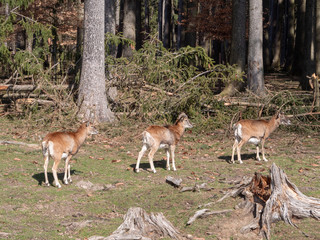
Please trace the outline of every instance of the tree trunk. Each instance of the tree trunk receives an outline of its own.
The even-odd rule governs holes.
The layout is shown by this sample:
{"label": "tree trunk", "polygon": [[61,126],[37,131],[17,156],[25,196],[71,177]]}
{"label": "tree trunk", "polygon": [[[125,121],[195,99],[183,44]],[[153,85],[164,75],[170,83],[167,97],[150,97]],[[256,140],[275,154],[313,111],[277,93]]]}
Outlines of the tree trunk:
{"label": "tree trunk", "polygon": [[276,27],[275,32],[275,38],[273,44],[273,53],[272,68],[278,70],[280,69],[281,62],[281,40],[282,40],[284,21],[283,23],[284,13],[284,0],[278,0],[277,11]]}
{"label": "tree trunk", "polygon": [[116,33],[116,0],[105,0],[105,33],[109,33],[114,34]]}
{"label": "tree trunk", "polygon": [[161,42],[163,39],[162,30],[163,32],[163,10],[162,12],[163,8],[163,1],[165,0],[159,0],[158,5],[158,37]]}
{"label": "tree trunk", "polygon": [[[231,65],[236,64],[236,71],[240,73],[245,71],[246,53],[246,0],[233,0],[232,5],[233,5],[232,10],[233,8],[232,17],[232,33],[231,50],[230,63]],[[220,96],[233,96],[236,92],[240,91],[244,88],[245,84],[244,82],[232,82],[221,92]]]}
{"label": "tree trunk", "polygon": [[297,4],[297,17],[296,32],[296,36],[295,40],[296,40],[294,52],[294,57],[292,67],[292,75],[301,77],[304,67],[304,48],[305,24],[305,20],[306,0],[296,0]]}
{"label": "tree trunk", "polygon": [[141,16],[142,10],[141,0],[140,1],[136,1],[136,37],[135,42],[136,40],[136,50],[140,50],[138,49],[142,48],[142,20]]}
{"label": "tree trunk", "polygon": [[168,49],[170,48],[171,30],[171,0],[164,0],[165,4],[164,5],[164,29],[163,33],[164,33],[163,39],[163,43],[164,47]]}
{"label": "tree trunk", "polygon": [[307,0],[306,3],[305,28],[304,51],[304,68],[303,75],[301,78],[300,84],[303,90],[308,90],[310,89],[308,76],[310,77],[315,71],[315,60],[314,47],[315,43],[314,38],[315,33],[314,32],[314,26],[315,22],[314,21],[315,11],[314,5],[315,7],[315,0]]}
{"label": "tree trunk", "polygon": [[250,0],[249,3],[249,35],[248,58],[248,87],[251,91],[259,96],[264,96],[265,94],[264,77],[263,58],[262,54],[263,50],[263,37],[262,14],[262,1]]}
{"label": "tree trunk", "polygon": [[150,20],[149,5],[149,0],[144,0],[145,17],[145,32],[148,34],[150,34]]}
{"label": "tree trunk", "polygon": [[315,63],[316,69],[316,75],[319,76],[320,74],[320,0],[316,0],[316,17],[315,34],[315,49],[316,49],[315,53],[315,57],[316,65]]}
{"label": "tree trunk", "polygon": [[178,17],[177,34],[177,47],[178,51],[180,49],[182,45],[181,46],[182,42],[182,22],[183,6],[183,0],[178,0]]}
{"label": "tree trunk", "polygon": [[[125,0],[124,3],[124,12],[123,29],[123,33],[124,37],[130,39],[134,41],[136,40],[136,1],[134,0]],[[133,53],[132,50],[133,46],[123,46],[123,53],[122,53],[124,57],[131,57]]]}
{"label": "tree trunk", "polygon": [[79,91],[78,103],[79,109],[78,116],[82,119],[86,120],[91,119],[92,115],[94,115],[95,120],[99,122],[110,122],[114,121],[114,115],[109,108],[106,96],[105,79],[105,58],[104,35],[104,4],[105,4],[104,0],[86,0],[84,7],[85,12],[84,15],[84,42],[82,64],[82,68]]}
{"label": "tree trunk", "polygon": [[295,4],[294,0],[288,0],[288,26],[287,45],[286,62],[285,69],[289,72],[291,72],[293,61],[294,56],[295,36]]}

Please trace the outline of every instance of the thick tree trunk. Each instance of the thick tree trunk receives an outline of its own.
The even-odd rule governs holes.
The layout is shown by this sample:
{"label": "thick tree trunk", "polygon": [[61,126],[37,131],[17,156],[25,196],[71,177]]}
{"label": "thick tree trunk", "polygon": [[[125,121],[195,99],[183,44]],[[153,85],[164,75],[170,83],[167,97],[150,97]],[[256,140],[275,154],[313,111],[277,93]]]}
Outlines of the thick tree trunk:
{"label": "thick tree trunk", "polygon": [[248,59],[248,87],[251,91],[259,96],[264,96],[265,94],[264,77],[263,58],[262,54],[263,50],[263,37],[262,14],[262,1],[250,0],[249,3],[249,36]]}
{"label": "thick tree trunk", "polygon": [[301,77],[304,67],[304,62],[303,64],[304,56],[304,51],[305,45],[304,47],[305,26],[305,14],[306,0],[296,0],[297,4],[297,15],[296,32],[296,36],[295,40],[296,40],[294,52],[294,57],[292,67],[292,75],[297,76]]}
{"label": "thick tree trunk", "polygon": [[78,102],[79,110],[78,116],[82,119],[88,120],[94,115],[96,121],[101,122],[110,122],[114,121],[114,115],[108,107],[108,104],[106,96],[105,79],[105,58],[104,35],[104,18],[105,20],[104,11],[104,0],[86,0],[84,8],[85,9],[84,20],[84,42],[82,64],[82,69],[80,82]]}
{"label": "thick tree trunk", "polygon": [[[232,17],[232,34],[231,49],[230,64],[236,64],[236,68],[237,72],[241,73],[245,71],[246,53],[246,0],[233,0],[232,5],[233,5],[232,10],[233,8]],[[237,92],[242,90],[245,86],[245,82],[232,82],[227,85],[225,89],[221,92],[220,96],[232,96]]]}
{"label": "thick tree trunk", "polygon": [[315,21],[314,23],[315,9],[315,0],[307,0],[306,2],[305,29],[304,50],[304,69],[303,74],[301,78],[300,84],[303,90],[307,90],[310,89],[308,76],[310,77],[315,71],[315,59],[314,48],[315,44],[314,37],[315,32],[314,29]]}
{"label": "thick tree trunk", "polygon": [[148,35],[150,32],[150,17],[149,4],[149,0],[144,0],[144,4],[145,16],[145,22],[144,20],[145,26],[145,31]]}
{"label": "thick tree trunk", "polygon": [[284,15],[284,0],[278,0],[277,11],[276,27],[275,32],[275,36],[273,48],[273,53],[272,68],[278,70],[280,69],[281,61],[281,40],[282,40],[284,21],[283,23]]}
{"label": "thick tree trunk", "polygon": [[[136,41],[136,1],[134,0],[124,0],[124,11],[123,30],[123,36],[134,41]],[[131,57],[133,53],[132,52],[132,46],[123,46],[123,53],[122,53],[124,57]]]}
{"label": "thick tree trunk", "polygon": [[319,76],[320,74],[320,0],[316,0],[316,17],[315,34],[315,58],[316,64],[315,62],[316,70],[316,75]]}
{"label": "thick tree trunk", "polygon": [[294,56],[295,36],[295,1],[293,0],[288,0],[288,24],[287,47],[286,60],[285,69],[289,72],[291,72],[293,61]]}
{"label": "thick tree trunk", "polygon": [[171,30],[171,0],[164,0],[165,4],[164,5],[164,29],[163,34],[164,32],[163,39],[163,44],[165,48],[170,48]]}

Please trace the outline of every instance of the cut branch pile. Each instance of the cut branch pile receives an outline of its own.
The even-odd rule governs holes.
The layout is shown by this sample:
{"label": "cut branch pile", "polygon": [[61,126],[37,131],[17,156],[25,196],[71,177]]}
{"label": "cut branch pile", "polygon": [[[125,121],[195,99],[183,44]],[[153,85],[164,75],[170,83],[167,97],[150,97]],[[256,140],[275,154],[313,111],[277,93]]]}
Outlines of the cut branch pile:
{"label": "cut branch pile", "polygon": [[134,208],[130,208],[124,217],[124,221],[112,235],[106,238],[102,237],[97,237],[95,236],[88,239],[118,240],[123,239],[129,239],[133,240],[138,239],[148,240],[155,239],[159,239],[164,237],[168,237],[174,239],[185,239],[175,227],[166,219],[162,213],[155,213],[147,214],[147,212],[141,208],[137,207],[132,207]]}
{"label": "cut branch pile", "polygon": [[284,172],[273,163],[270,170],[270,176],[261,176],[261,174],[255,173],[255,175],[250,182],[246,180],[236,186],[218,201],[220,201],[230,196],[235,197],[238,195],[244,196],[245,200],[243,206],[245,210],[249,213],[251,212],[254,218],[250,224],[242,228],[240,232],[245,233],[251,230],[258,229],[265,238],[270,239],[270,232],[271,224],[281,220],[295,227],[298,227],[292,222],[292,218],[305,218],[310,217],[320,220],[320,199],[306,196],[291,182],[289,180]]}

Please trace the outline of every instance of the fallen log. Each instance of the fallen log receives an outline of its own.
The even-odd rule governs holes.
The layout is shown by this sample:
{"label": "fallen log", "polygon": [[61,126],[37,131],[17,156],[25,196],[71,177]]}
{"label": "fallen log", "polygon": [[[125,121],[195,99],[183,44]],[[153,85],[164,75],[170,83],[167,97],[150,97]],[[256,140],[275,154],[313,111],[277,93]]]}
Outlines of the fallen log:
{"label": "fallen log", "polygon": [[7,144],[19,145],[26,146],[32,148],[39,149],[41,148],[39,144],[30,144],[22,142],[15,141],[1,140],[0,141],[0,145],[9,145]]}
{"label": "fallen log", "polygon": [[297,227],[292,221],[292,218],[306,218],[310,217],[320,221],[320,199],[306,196],[291,182],[289,180],[283,170],[282,170],[273,163],[270,169],[270,176],[263,176],[257,172],[250,182],[244,181],[244,184],[239,184],[218,201],[221,201],[230,196],[235,197],[240,195],[244,197],[245,201],[242,204],[247,213],[251,212],[254,219],[252,221],[249,225],[244,226],[240,231],[244,233],[254,229],[259,229],[261,234],[267,239],[270,239],[270,232],[271,224],[281,220],[292,226]]}
{"label": "fallen log", "polygon": [[201,184],[196,184],[192,187],[184,187],[179,191],[182,192],[191,191],[196,192],[200,192],[201,188],[202,189],[206,191],[209,191],[213,188],[208,188],[207,185],[207,183],[203,183]]}
{"label": "fallen log", "polygon": [[167,237],[175,239],[185,239],[177,229],[166,219],[162,213],[155,213],[147,214],[147,212],[141,208],[137,207],[132,207],[134,208],[130,208],[124,217],[124,222],[119,226],[117,230],[112,233],[109,237],[102,237],[94,236],[88,239],[114,240],[127,239],[133,240],[138,239],[147,240],[164,238]]}

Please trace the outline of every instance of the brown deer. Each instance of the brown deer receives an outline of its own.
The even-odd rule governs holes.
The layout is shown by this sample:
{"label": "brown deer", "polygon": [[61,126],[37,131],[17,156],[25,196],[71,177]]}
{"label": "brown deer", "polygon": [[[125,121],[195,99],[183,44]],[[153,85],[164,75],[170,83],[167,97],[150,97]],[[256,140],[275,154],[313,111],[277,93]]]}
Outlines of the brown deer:
{"label": "brown deer", "polygon": [[63,180],[64,184],[68,184],[72,182],[70,171],[70,160],[78,151],[80,147],[84,142],[86,138],[89,134],[96,134],[98,133],[90,122],[82,123],[76,132],[56,132],[50,133],[46,135],[42,142],[42,150],[44,158],[44,163],[45,185],[50,186],[48,179],[47,172],[48,165],[50,156],[54,161],[52,171],[56,187],[61,188],[57,175],[57,169],[61,159],[65,159],[65,171]]}
{"label": "brown deer", "polygon": [[143,145],[138,157],[137,162],[135,169],[136,172],[139,172],[139,167],[140,161],[146,151],[150,149],[148,156],[151,169],[155,174],[156,172],[153,162],[154,155],[159,148],[165,148],[167,156],[167,161],[166,166],[167,170],[170,170],[170,151],[171,153],[172,164],[172,168],[175,172],[176,170],[174,156],[174,152],[176,147],[186,128],[192,128],[193,126],[185,113],[181,113],[178,117],[174,125],[164,126],[150,126],[142,133],[143,137]]}
{"label": "brown deer", "polygon": [[234,124],[233,129],[234,129],[235,141],[233,147],[231,160],[234,164],[234,159],[235,149],[237,149],[237,154],[239,163],[242,164],[241,155],[240,151],[242,146],[247,142],[251,143],[256,145],[256,157],[258,161],[261,161],[259,154],[259,147],[258,145],[261,141],[262,152],[262,156],[264,161],[268,161],[265,156],[264,145],[266,140],[270,135],[280,124],[287,125],[291,124],[290,120],[280,113],[275,114],[270,120],[241,120]]}

